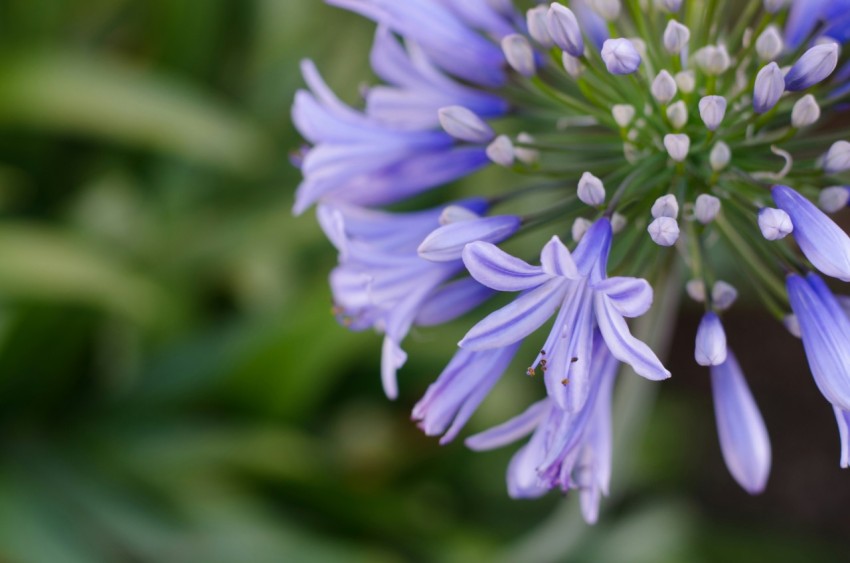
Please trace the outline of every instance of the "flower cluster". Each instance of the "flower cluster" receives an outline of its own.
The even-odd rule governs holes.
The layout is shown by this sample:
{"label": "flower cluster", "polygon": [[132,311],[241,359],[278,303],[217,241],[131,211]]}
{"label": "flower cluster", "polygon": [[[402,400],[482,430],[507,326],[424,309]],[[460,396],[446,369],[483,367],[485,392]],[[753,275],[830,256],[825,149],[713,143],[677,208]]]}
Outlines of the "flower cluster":
{"label": "flower cluster", "polygon": [[[842,44],[850,39],[850,3],[846,0],[769,0],[740,3],[715,0],[567,0],[549,3],[515,0],[326,0],[378,23],[370,63],[382,83],[365,90],[363,109],[347,107],[328,88],[311,62],[301,65],[309,89],[296,94],[292,117],[307,144],[292,156],[305,177],[296,194],[296,214],[316,206],[321,226],[339,252],[339,265],[331,274],[335,315],[352,330],[374,329],[383,334],[382,381],[387,396],[397,397],[397,371],[407,362],[402,342],[413,326],[438,326],[477,311],[481,320],[470,327],[454,356],[412,412],[424,432],[448,442],[456,436],[529,341],[538,352],[521,360],[525,374],[542,378],[546,397],[512,420],[466,440],[467,446],[480,451],[530,437],[515,455],[508,470],[508,490],[513,497],[536,497],[552,489],[578,490],[586,520],[596,521],[600,497],[607,493],[611,464],[611,398],[622,363],[650,381],[671,377],[651,347],[631,334],[627,319],[646,314],[653,302],[653,286],[687,270],[686,293],[706,308],[695,337],[694,361],[710,368],[720,449],[732,475],[750,494],[764,490],[772,461],[766,426],[725,335],[721,316],[736,301],[737,289],[717,277],[715,254],[734,252],[745,278],[768,311],[801,339],[816,385],[835,411],[840,433],[842,466],[850,465],[850,300],[832,294],[821,275],[850,282],[850,238],[827,216],[849,205],[850,145],[821,115],[841,112],[850,93],[850,63],[842,61]],[[516,179],[515,190],[452,201],[451,184],[489,165]],[[544,233],[539,259],[529,260],[520,244],[512,255],[497,246],[532,230]],[[390,211],[388,207],[428,191],[445,203],[415,212]],[[499,309],[490,299],[503,291],[516,297]]]}

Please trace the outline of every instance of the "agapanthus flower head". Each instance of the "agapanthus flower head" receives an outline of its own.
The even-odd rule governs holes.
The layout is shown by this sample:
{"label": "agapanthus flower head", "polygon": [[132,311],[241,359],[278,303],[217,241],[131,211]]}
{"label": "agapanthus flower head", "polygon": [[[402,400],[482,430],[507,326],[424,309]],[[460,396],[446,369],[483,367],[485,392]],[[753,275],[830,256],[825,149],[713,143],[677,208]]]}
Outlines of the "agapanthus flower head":
{"label": "agapanthus flower head", "polygon": [[[370,61],[380,83],[364,89],[362,109],[342,104],[308,61],[301,66],[308,89],[297,93],[292,116],[306,143],[292,157],[305,177],[296,194],[295,213],[317,206],[320,224],[341,255],[331,278],[335,315],[351,330],[373,329],[383,335],[382,379],[387,396],[398,396],[397,373],[407,359],[401,344],[412,328],[463,322],[466,333],[448,364],[414,409],[413,416],[426,434],[453,440],[502,377],[528,377],[544,397],[515,419],[465,440],[474,450],[495,447],[532,435],[509,464],[507,489],[515,497],[536,497],[552,489],[578,492],[587,521],[597,520],[600,498],[607,493],[611,462],[611,396],[620,364],[655,382],[671,376],[651,347],[632,333],[628,319],[644,315],[653,305],[653,283],[669,284],[681,267],[688,271],[681,289],[705,310],[694,340],[694,361],[711,376],[721,453],[733,477],[750,494],[764,490],[771,466],[767,429],[728,341],[722,318],[738,297],[738,288],[720,279],[718,252],[735,252],[748,295],[758,295],[772,314],[802,340],[816,386],[834,410],[841,439],[841,466],[850,465],[850,324],[843,303],[814,271],[843,282],[850,282],[850,237],[827,215],[847,207],[850,197],[850,143],[834,126],[850,95],[850,59],[841,46],[850,39],[850,0],[766,0],[742,11],[730,0],[710,3],[653,0],[654,6],[616,0],[522,2],[511,0],[326,0],[378,23]],[[489,166],[505,180],[492,186],[466,184],[461,198],[453,183]],[[490,299],[502,291],[515,294],[511,301]]]}

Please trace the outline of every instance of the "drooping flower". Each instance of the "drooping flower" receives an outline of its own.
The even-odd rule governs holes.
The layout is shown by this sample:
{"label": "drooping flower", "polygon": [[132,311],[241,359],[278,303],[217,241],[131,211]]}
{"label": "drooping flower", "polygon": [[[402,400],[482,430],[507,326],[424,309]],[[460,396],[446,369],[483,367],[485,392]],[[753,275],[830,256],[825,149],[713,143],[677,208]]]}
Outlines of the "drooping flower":
{"label": "drooping flower", "polygon": [[607,348],[601,335],[597,332],[594,338],[594,351],[589,396],[582,409],[573,413],[560,409],[553,400],[548,398],[533,405],[521,415],[498,426],[467,439],[466,443],[470,448],[480,451],[502,447],[518,440],[533,432],[532,437],[514,456],[509,466],[507,477],[509,494],[515,498],[535,498],[555,488],[565,491],[578,490],[585,520],[592,524],[597,520],[600,498],[608,493],[611,470],[612,443],[611,428],[611,403],[613,387],[619,364]]}
{"label": "drooping flower", "polygon": [[480,242],[469,245],[464,251],[463,260],[472,277],[484,285],[498,291],[523,291],[522,295],[509,305],[489,315],[470,330],[460,343],[461,348],[483,350],[510,345],[523,339],[538,329],[559,309],[552,331],[530,369],[542,368],[548,393],[561,408],[575,412],[583,405],[589,391],[589,373],[592,356],[591,343],[594,330],[598,327],[611,353],[619,360],[629,364],[639,374],[653,380],[667,379],[670,375],[649,347],[632,336],[624,318],[643,315],[652,304],[652,289],[644,279],[618,277],[608,278],[605,272],[611,240],[611,223],[604,218],[597,221],[583,236],[573,255],[556,236],[541,251],[541,266],[532,266],[503,252],[492,244]]}

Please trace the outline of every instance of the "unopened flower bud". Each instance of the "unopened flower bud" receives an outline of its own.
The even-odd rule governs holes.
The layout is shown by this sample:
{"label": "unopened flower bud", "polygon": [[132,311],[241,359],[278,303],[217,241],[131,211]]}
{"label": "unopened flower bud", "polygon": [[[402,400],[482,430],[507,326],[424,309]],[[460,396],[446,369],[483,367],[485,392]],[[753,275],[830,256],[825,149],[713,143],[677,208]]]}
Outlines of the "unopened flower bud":
{"label": "unopened flower bud", "polygon": [[679,89],[684,93],[688,94],[694,91],[695,87],[695,73],[691,70],[686,71],[681,71],[674,76]]}
{"label": "unopened flower bud", "polygon": [[846,186],[831,186],[822,190],[819,195],[819,207],[824,211],[828,213],[834,213],[846,207],[850,201],[850,189]]}
{"label": "unopened flower bud", "polygon": [[579,59],[566,52],[562,53],[562,63],[564,68],[569,75],[574,78],[580,77],[586,69]]}
{"label": "unopened flower bud", "polygon": [[554,42],[549,31],[547,21],[547,14],[549,10],[546,6],[541,5],[528,10],[526,20],[529,33],[533,40],[543,46],[548,48],[553,46]]}
{"label": "unopened flower bud", "polygon": [[695,58],[698,65],[703,71],[710,75],[719,75],[725,72],[731,66],[731,61],[727,50],[724,45],[708,45],[695,53]]}
{"label": "unopened flower bud", "polygon": [[486,154],[491,161],[505,167],[509,167],[513,165],[516,154],[513,144],[507,135],[499,135],[496,139],[491,142],[486,149]]}
{"label": "unopened flower bud", "polygon": [[617,234],[623,230],[627,226],[628,222],[627,218],[623,215],[615,212],[611,218],[611,226],[613,234]]}
{"label": "unopened flower bud", "polygon": [[589,0],[592,9],[604,19],[609,22],[618,18],[621,10],[621,4],[620,0]]}
{"label": "unopened flower bud", "polygon": [[807,94],[797,101],[793,107],[791,119],[793,127],[798,128],[806,127],[815,123],[820,117],[821,113],[820,108],[813,95]]}
{"label": "unopened flower bud", "polygon": [[651,86],[651,92],[657,101],[663,104],[669,103],[675,96],[677,92],[677,86],[675,81],[671,75],[666,70],[662,70],[655,78]]}
{"label": "unopened flower bud", "polygon": [[674,161],[679,162],[684,161],[688,154],[690,147],[690,140],[688,136],[684,134],[668,134],[663,138],[664,145],[667,150],[669,155]]}
{"label": "unopened flower bud", "polygon": [[587,219],[583,218],[577,218],[574,222],[571,229],[571,235],[574,241],[578,242],[582,239],[584,235],[591,226],[592,222]]}
{"label": "unopened flower bud", "polygon": [[764,208],[759,211],[758,218],[758,224],[764,238],[768,240],[779,240],[785,237],[793,231],[793,227],[790,216],[784,211],[780,209],[770,208]]}
{"label": "unopened flower bud", "polygon": [[668,194],[658,198],[653,205],[651,209],[652,218],[667,217],[677,219],[679,212],[679,204],[677,199],[673,194]]}
{"label": "unopened flower bud", "polygon": [[850,142],[841,140],[834,143],[830,148],[825,156],[823,167],[826,173],[831,174],[836,174],[850,170]]}
{"label": "unopened flower bud", "polygon": [[580,179],[578,185],[577,193],[579,200],[587,205],[594,206],[598,206],[604,203],[606,194],[604,186],[601,180],[589,172],[585,172]]}
{"label": "unopened flower bud", "polygon": [[687,282],[686,287],[686,291],[691,299],[700,303],[704,302],[706,298],[706,290],[704,282],[699,279],[694,279]]}
{"label": "unopened flower bud", "polygon": [[444,226],[455,223],[476,220],[481,218],[481,216],[468,208],[461,205],[450,205],[442,210],[438,220],[439,224]]}
{"label": "unopened flower bud", "polygon": [[757,38],[755,46],[759,59],[766,61],[773,61],[781,54],[784,48],[784,42],[777,26],[771,25]]}
{"label": "unopened flower bud", "polygon": [[574,57],[581,57],[584,52],[584,45],[582,33],[575,15],[570,9],[558,3],[553,2],[548,10],[546,21],[549,34],[552,40],[560,49]]}
{"label": "unopened flower bud", "polygon": [[774,107],[781,97],[785,89],[785,81],[781,69],[775,62],[771,62],[760,70],[757,75],[754,87],[753,100],[753,107],[755,112],[760,114],[768,111]]}
{"label": "unopened flower bud", "polygon": [[727,347],[726,336],[721,321],[715,313],[710,312],[705,314],[698,328],[697,333],[695,347],[695,358],[697,363],[703,366],[710,366],[721,365],[726,361],[727,353]]}
{"label": "unopened flower bud", "polygon": [[611,74],[620,75],[630,74],[637,71],[641,63],[641,57],[630,40],[622,38],[615,39],[607,39],[603,44],[601,55],[607,69]]}
{"label": "unopened flower bud", "polygon": [[839,46],[835,41],[814,46],[803,54],[800,58],[792,67],[785,77],[785,88],[789,91],[799,91],[810,87],[820,82],[829,76],[836,69],[840,52]]}
{"label": "unopened flower bud", "polygon": [[658,217],[649,224],[647,231],[652,239],[657,245],[668,247],[674,245],[680,236],[680,231],[677,220],[669,217]]}
{"label": "unopened flower bud", "polygon": [[731,159],[731,151],[728,145],[722,141],[718,141],[712,149],[709,155],[709,161],[711,166],[714,171],[720,171],[726,168]]}
{"label": "unopened flower bud", "polygon": [[718,214],[721,208],[721,202],[717,197],[707,194],[701,194],[696,199],[694,207],[694,216],[701,224],[708,224],[713,221]]}
{"label": "unopened flower bud", "polygon": [[626,128],[632,121],[636,113],[634,106],[626,104],[618,104],[613,106],[612,110],[612,114],[615,121],[621,128]]}
{"label": "unopened flower bud", "polygon": [[[536,149],[520,146],[516,146],[514,149],[514,153],[517,159],[518,159],[525,164],[530,165],[534,164],[539,161],[540,153]],[[535,144],[535,139],[529,134],[524,132],[517,135],[517,142],[523,144]]]}
{"label": "unopened flower bud", "polygon": [[700,99],[699,106],[700,115],[707,128],[711,131],[715,131],[719,126],[725,116],[727,105],[726,99],[721,96],[707,96]]}
{"label": "unopened flower bud", "polygon": [[675,20],[670,20],[668,23],[663,35],[663,44],[666,51],[671,54],[679,54],[684,50],[688,43],[690,38],[690,30],[684,25]]}
{"label": "unopened flower bud", "polygon": [[736,288],[730,284],[722,280],[718,280],[714,285],[712,289],[712,303],[715,309],[719,311],[724,311],[731,307],[738,297],[738,292]]}
{"label": "unopened flower bud", "polygon": [[674,103],[667,108],[666,113],[669,120],[674,129],[678,130],[683,128],[687,124],[688,118],[688,112],[686,104],[681,100]]}
{"label": "unopened flower bud", "polygon": [[480,117],[470,110],[462,106],[455,106],[442,107],[438,112],[439,121],[443,129],[450,135],[459,140],[474,143],[486,143],[490,141],[494,138],[495,134],[488,124],[483,121]]}
{"label": "unopened flower bud", "polygon": [[504,37],[501,41],[502,50],[509,65],[520,74],[527,77],[533,76],[536,72],[534,51],[529,41],[524,35],[516,34],[511,34]]}

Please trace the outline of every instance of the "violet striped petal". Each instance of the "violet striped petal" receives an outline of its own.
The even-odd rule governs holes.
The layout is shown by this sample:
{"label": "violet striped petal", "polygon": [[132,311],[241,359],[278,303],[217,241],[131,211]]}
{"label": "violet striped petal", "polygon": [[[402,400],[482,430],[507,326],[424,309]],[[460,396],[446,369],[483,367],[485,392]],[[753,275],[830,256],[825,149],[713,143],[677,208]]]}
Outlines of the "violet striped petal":
{"label": "violet striped petal", "polygon": [[544,399],[533,404],[519,415],[501,424],[469,437],[465,441],[465,445],[475,451],[484,451],[499,448],[515,442],[523,438],[533,432],[547,414],[552,404],[550,399]]}
{"label": "violet striped petal", "polygon": [[641,278],[625,277],[614,277],[603,280],[594,285],[593,289],[606,295],[617,312],[626,317],[632,318],[640,316],[647,312],[653,303],[653,289],[647,281]]}
{"label": "violet striped petal", "polygon": [[460,342],[459,346],[472,350],[479,350],[507,346],[524,338],[536,330],[548,320],[561,303],[565,294],[567,282],[560,278],[553,278],[536,288],[523,294],[508,305],[490,314],[472,328]]}
{"label": "violet striped petal", "polygon": [[454,439],[501,376],[510,363],[519,345],[514,345],[506,348],[476,352],[460,349],[455,355],[437,379],[428,389],[426,393],[413,409],[412,418],[420,421],[420,426],[427,436],[444,434],[439,443],[445,444]]}
{"label": "violet striped petal", "polygon": [[764,421],[734,355],[729,351],[726,362],[712,367],[711,376],[718,435],[723,456],[728,469],[737,482],[750,494],[758,494],[764,490],[769,475],[771,464],[771,447]]}
{"label": "violet striped petal", "polygon": [[595,293],[594,298],[594,305],[599,328],[608,347],[613,355],[619,360],[630,365],[637,374],[652,380],[662,380],[670,377],[670,373],[663,365],[651,349],[645,344],[632,336],[626,322],[608,297],[601,293]]}
{"label": "violet striped petal", "polygon": [[520,217],[509,215],[483,217],[451,223],[438,228],[427,236],[418,248],[418,255],[427,260],[438,262],[445,262],[461,259],[463,250],[467,244],[478,241],[494,243],[503,241],[511,236],[519,229],[521,222]]}
{"label": "violet striped petal", "polygon": [[580,276],[577,267],[568,249],[562,242],[558,236],[554,236],[543,248],[541,252],[541,265],[545,273],[563,277],[576,281]]}
{"label": "violet striped petal", "polygon": [[483,285],[471,278],[463,278],[444,285],[429,296],[420,308],[414,324],[421,326],[436,326],[456,319],[474,309],[494,295],[495,291]]}
{"label": "violet striped petal", "polygon": [[790,216],[794,229],[792,234],[806,257],[818,270],[825,274],[843,281],[850,281],[850,237],[834,222],[814,204],[794,190],[786,186],[778,185],[773,187],[772,194],[777,206]]}
{"label": "violet striped petal", "polygon": [[850,321],[844,316],[840,306],[820,279],[816,276],[810,275],[808,280],[794,274],[787,277],[786,283],[791,307],[799,322],[803,344],[811,371],[818,388],[829,402],[845,410],[850,410]]}
{"label": "violet striped petal", "polygon": [[495,290],[508,292],[528,290],[538,286],[552,279],[552,275],[545,273],[541,267],[531,265],[506,253],[491,243],[481,242],[474,242],[465,247],[462,254],[463,261],[470,274],[480,283]]}

